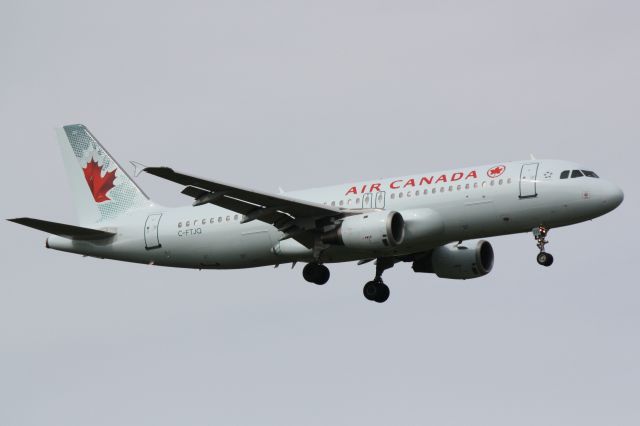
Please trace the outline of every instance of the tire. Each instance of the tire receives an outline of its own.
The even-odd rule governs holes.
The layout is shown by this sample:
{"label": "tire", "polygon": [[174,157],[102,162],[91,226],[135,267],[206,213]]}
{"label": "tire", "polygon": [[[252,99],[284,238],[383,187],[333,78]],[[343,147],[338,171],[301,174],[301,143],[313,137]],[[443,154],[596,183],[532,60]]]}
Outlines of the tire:
{"label": "tire", "polygon": [[327,283],[330,277],[330,272],[328,268],[326,266],[322,265],[317,265],[316,271],[316,275],[314,283],[318,285],[323,285]]}
{"label": "tire", "polygon": [[377,293],[377,285],[375,282],[371,281],[367,283],[364,285],[363,290],[364,297],[368,300],[374,301]]}
{"label": "tire", "polygon": [[383,303],[389,298],[390,292],[389,288],[386,284],[382,283],[378,283],[378,291],[376,296],[375,301],[379,303]]}
{"label": "tire", "polygon": [[[541,252],[537,255],[536,259],[538,263],[539,264],[543,266],[550,266],[548,265],[547,265],[550,254],[549,254],[545,252]],[[552,259],[551,262],[553,261]]]}
{"label": "tire", "polygon": [[303,278],[308,282],[315,283],[316,275],[317,275],[316,271],[316,267],[317,265],[312,263],[308,263],[303,269]]}
{"label": "tire", "polygon": [[548,253],[547,252],[547,257],[546,261],[543,265],[547,267],[551,266],[553,263],[554,259],[552,255]]}

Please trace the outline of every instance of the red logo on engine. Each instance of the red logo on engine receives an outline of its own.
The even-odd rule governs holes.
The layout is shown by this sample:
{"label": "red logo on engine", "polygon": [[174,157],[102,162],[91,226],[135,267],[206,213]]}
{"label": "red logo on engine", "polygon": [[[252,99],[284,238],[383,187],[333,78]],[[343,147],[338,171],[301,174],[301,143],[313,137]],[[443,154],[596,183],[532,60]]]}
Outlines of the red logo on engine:
{"label": "red logo on engine", "polygon": [[110,172],[106,172],[102,177],[102,168],[92,158],[83,169],[84,174],[89,187],[96,202],[99,203],[110,200],[107,194],[114,186],[115,175],[116,171],[115,169]]}
{"label": "red logo on engine", "polygon": [[487,171],[487,176],[491,178],[495,178],[501,176],[504,172],[506,170],[506,166],[502,165],[499,165],[492,168]]}

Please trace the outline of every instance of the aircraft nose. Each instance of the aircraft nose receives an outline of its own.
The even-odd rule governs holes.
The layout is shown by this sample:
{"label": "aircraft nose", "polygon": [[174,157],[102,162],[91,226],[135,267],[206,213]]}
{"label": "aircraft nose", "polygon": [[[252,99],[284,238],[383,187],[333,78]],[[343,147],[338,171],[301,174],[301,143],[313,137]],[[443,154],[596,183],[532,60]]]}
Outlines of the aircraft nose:
{"label": "aircraft nose", "polygon": [[614,185],[613,184],[614,189],[611,192],[609,196],[613,204],[613,208],[617,208],[622,202],[624,199],[624,194],[622,190],[618,186]]}
{"label": "aircraft nose", "polygon": [[605,195],[606,203],[611,211],[616,208],[623,202],[624,197],[623,191],[616,185],[612,183],[607,184],[607,189]]}

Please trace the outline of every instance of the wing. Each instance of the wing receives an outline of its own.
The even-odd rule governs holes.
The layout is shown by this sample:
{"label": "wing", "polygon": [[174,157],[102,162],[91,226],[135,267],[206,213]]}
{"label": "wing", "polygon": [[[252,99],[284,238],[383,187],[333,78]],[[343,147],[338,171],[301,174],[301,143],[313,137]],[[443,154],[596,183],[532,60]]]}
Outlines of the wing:
{"label": "wing", "polygon": [[286,233],[286,237],[294,236],[304,231],[309,231],[316,228],[318,220],[344,216],[345,212],[339,209],[321,204],[274,194],[266,193],[220,182],[207,180],[177,172],[167,167],[146,167],[143,171],[185,186],[182,193],[194,198],[194,206],[210,203],[244,215],[242,222],[245,223],[254,220],[259,220],[271,224]]}

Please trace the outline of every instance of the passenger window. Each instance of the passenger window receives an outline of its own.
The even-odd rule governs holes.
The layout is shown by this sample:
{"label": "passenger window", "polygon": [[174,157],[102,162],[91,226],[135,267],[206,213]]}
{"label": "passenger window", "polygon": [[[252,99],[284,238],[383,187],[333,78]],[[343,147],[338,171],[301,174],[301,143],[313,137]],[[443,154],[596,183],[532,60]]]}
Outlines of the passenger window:
{"label": "passenger window", "polygon": [[409,197],[411,197],[411,191],[407,191],[407,192],[406,196]]}
{"label": "passenger window", "polygon": [[462,186],[461,185],[457,185],[456,189],[459,191],[461,190]]}
{"label": "passenger window", "polygon": [[476,181],[473,186],[474,189],[477,189],[478,188],[478,184]]}
{"label": "passenger window", "polygon": [[218,217],[218,222],[221,223],[222,221],[222,217]]}
{"label": "passenger window", "polygon": [[227,216],[226,219],[227,222],[230,221],[230,216]]}
{"label": "passenger window", "polygon": [[440,187],[440,191],[441,193],[445,192],[445,187]]}
{"label": "passenger window", "polygon": [[331,204],[331,206],[335,206],[335,201],[332,201]]}
{"label": "passenger window", "polygon": [[391,199],[395,199],[395,193],[392,193],[390,197]]}
{"label": "passenger window", "polygon": [[178,228],[181,228],[182,226],[182,222],[179,222],[178,224]]}
{"label": "passenger window", "polygon": [[234,215],[234,220],[238,220],[238,215],[236,215],[238,214]]}
{"label": "passenger window", "polygon": [[356,198],[356,204],[359,205],[360,203],[360,198]]}
{"label": "passenger window", "polygon": [[343,206],[344,205],[344,201],[342,200],[339,201],[339,206]]}
{"label": "passenger window", "polygon": [[451,192],[453,191],[453,186],[449,186],[448,191]]}
{"label": "passenger window", "polygon": [[495,181],[493,180],[491,181],[490,182],[490,186],[494,186],[495,185]]}
{"label": "passenger window", "polygon": [[428,189],[424,189],[423,194],[426,195],[428,194]]}
{"label": "passenger window", "polygon": [[582,170],[582,171],[586,177],[596,178],[600,178],[599,177],[596,173],[592,171],[588,171]]}
{"label": "passenger window", "polygon": [[420,195],[420,191],[418,190],[416,190],[415,193],[416,196],[419,196]]}
{"label": "passenger window", "polygon": [[403,197],[403,193],[401,191],[398,195],[398,198],[402,198]]}
{"label": "passenger window", "polygon": [[465,190],[469,190],[470,188],[470,184],[467,183],[465,186]]}
{"label": "passenger window", "polygon": [[186,221],[186,222],[185,226],[188,227],[190,226],[190,221]]}
{"label": "passenger window", "polygon": [[499,179],[499,180],[498,184],[501,185],[504,183],[503,179]]}
{"label": "passenger window", "polygon": [[435,189],[437,188],[433,188],[432,190],[432,194],[435,194],[437,190]]}
{"label": "passenger window", "polygon": [[571,178],[577,178],[582,177],[584,176],[580,170],[573,170],[571,173]]}
{"label": "passenger window", "polygon": [[569,176],[570,171],[568,170],[564,170],[566,171],[562,171],[560,175],[560,179],[567,179]]}
{"label": "passenger window", "polygon": [[206,219],[202,219],[202,225],[206,225],[207,221]]}
{"label": "passenger window", "polygon": [[210,220],[210,224],[214,224],[215,222],[215,218],[211,218]]}
{"label": "passenger window", "polygon": [[512,180],[513,179],[509,178],[507,180],[507,184],[511,184]]}

